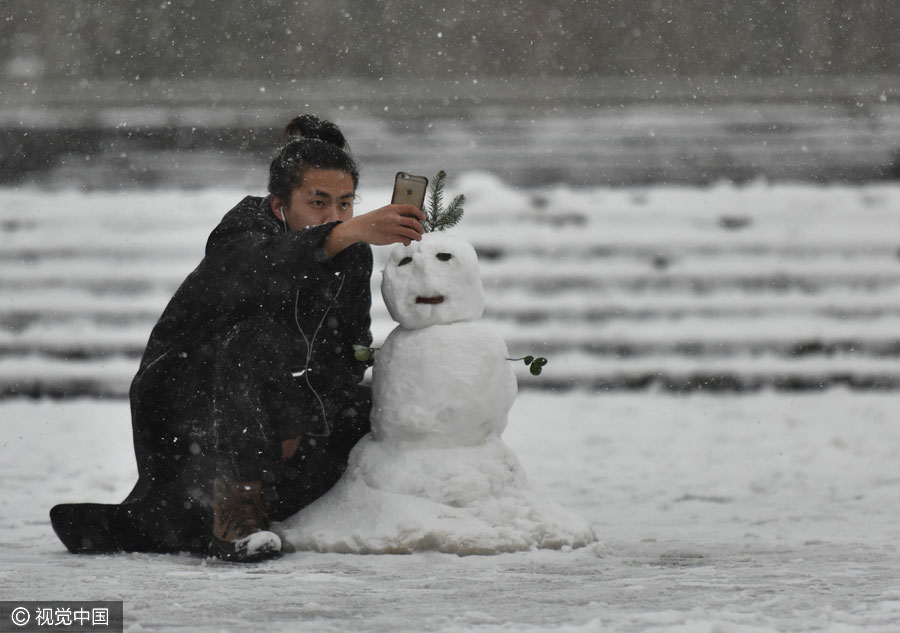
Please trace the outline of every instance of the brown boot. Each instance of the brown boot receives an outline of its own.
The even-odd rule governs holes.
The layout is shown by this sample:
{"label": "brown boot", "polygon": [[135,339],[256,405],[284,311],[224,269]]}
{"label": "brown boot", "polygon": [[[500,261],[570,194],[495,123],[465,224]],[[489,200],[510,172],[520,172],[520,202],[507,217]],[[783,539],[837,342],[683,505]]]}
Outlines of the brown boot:
{"label": "brown boot", "polygon": [[281,553],[282,545],[279,535],[267,530],[269,526],[262,500],[260,482],[238,482],[225,475],[221,475],[214,480],[213,501],[213,535],[209,550],[210,555],[227,560],[241,562],[253,562],[277,556]]}

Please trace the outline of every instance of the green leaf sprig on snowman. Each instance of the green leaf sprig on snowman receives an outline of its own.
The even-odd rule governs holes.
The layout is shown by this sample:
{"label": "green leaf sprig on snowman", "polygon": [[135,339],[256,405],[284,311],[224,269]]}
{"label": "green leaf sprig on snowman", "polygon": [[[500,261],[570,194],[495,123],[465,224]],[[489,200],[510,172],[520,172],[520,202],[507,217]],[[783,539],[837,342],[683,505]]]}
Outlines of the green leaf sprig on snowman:
{"label": "green leaf sprig on snowman", "polygon": [[425,210],[426,218],[423,224],[425,232],[443,231],[456,225],[460,222],[464,213],[463,207],[465,202],[465,194],[459,194],[445,207],[443,203],[443,191],[447,174],[441,169],[431,181],[429,199],[429,209]]}

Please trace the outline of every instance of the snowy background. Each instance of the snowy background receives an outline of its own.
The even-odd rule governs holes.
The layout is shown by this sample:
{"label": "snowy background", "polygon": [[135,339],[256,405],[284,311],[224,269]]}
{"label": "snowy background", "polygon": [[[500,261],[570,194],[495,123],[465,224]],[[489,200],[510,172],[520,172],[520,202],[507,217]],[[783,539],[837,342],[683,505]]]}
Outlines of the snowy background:
{"label": "snowy background", "polygon": [[[894,0],[823,0],[668,3],[445,0],[438,9],[415,0],[230,0],[182,2],[8,0],[0,28],[0,599],[124,600],[125,631],[338,631],[721,633],[895,633],[900,630],[900,222],[899,12]],[[263,193],[266,167],[285,121],[306,110],[339,122],[363,168],[359,212],[386,204],[394,171],[449,172],[452,192],[469,196],[461,234],[476,245],[485,281],[487,319],[516,355],[542,354],[551,360],[539,378],[517,364],[520,392],[504,436],[537,489],[591,523],[600,543],[582,549],[462,557],[433,553],[375,556],[297,553],[257,565],[239,566],[187,555],[72,556],[63,549],[49,526],[48,509],[61,501],[120,502],[136,479],[126,392],[151,328],[177,285],[200,260],[208,232],[243,195]],[[376,342],[392,329],[374,276]]]}
{"label": "snowy background", "polygon": [[[775,631],[894,632],[900,627],[900,427],[896,426],[900,305],[900,193],[894,185],[842,186],[775,185],[575,189],[563,186],[523,192],[485,174],[468,173],[453,186],[471,197],[462,231],[481,252],[489,320],[507,340],[512,354],[542,352],[551,362],[537,379],[520,370],[521,391],[504,437],[539,490],[590,522],[601,543],[581,550],[459,558],[451,555],[367,556],[296,553],[262,565],[236,566],[195,557],[131,554],[75,558],[64,551],[49,527],[47,511],[54,503],[84,500],[115,503],[127,494],[136,476],[125,392],[152,324],[175,287],[200,258],[205,238],[225,210],[245,193],[239,190],[101,192],[9,190],[0,194],[3,251],[2,405],[0,593],[11,598],[123,599],[127,630],[241,631],[262,628],[273,631],[637,631],[755,633]],[[375,338],[381,341],[393,326],[376,291]],[[360,208],[380,206],[390,193],[387,188],[363,188]]]}

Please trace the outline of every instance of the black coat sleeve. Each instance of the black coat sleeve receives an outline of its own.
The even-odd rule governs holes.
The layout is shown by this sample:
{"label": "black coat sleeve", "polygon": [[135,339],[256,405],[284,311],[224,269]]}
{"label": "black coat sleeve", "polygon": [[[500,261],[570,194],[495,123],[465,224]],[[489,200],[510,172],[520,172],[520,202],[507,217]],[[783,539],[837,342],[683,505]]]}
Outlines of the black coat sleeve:
{"label": "black coat sleeve", "polygon": [[218,227],[209,238],[204,264],[208,278],[214,278],[222,285],[217,293],[222,302],[219,307],[225,311],[263,309],[277,311],[293,303],[296,293],[314,293],[335,269],[335,263],[324,250],[323,245],[336,222],[296,231],[274,235],[237,226]]}
{"label": "black coat sleeve", "polygon": [[[204,259],[184,281],[170,301],[153,330],[142,360],[141,369],[168,353],[201,343],[259,311],[293,320],[298,302],[319,306],[326,300],[337,277],[345,278],[348,286],[367,289],[371,273],[371,249],[367,244],[356,243],[331,259],[322,246],[337,222],[295,231],[285,231],[267,208],[267,199],[247,197],[226,215],[209,237]],[[369,304],[363,300],[366,318],[353,319],[358,323],[367,323]]]}

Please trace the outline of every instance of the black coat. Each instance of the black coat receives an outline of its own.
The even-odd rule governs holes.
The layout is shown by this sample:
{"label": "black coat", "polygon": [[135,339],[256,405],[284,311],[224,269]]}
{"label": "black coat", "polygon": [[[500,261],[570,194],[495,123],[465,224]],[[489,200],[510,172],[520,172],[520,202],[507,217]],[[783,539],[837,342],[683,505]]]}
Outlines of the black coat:
{"label": "black coat", "polygon": [[[330,259],[322,247],[335,223],[292,232],[270,212],[269,198],[247,197],[225,216],[209,237],[204,259],[179,287],[153,330],[130,391],[138,481],[122,505],[68,504],[50,512],[55,530],[72,551],[91,551],[92,543],[100,543],[95,551],[206,551],[213,525],[213,477],[226,474],[239,481],[262,481],[267,514],[273,521],[287,518],[328,490],[341,477],[351,448],[369,429],[370,396],[366,387],[359,386],[367,366],[354,358],[352,344],[371,345],[370,321],[372,253],[367,244],[356,243]],[[291,459],[283,461],[281,441],[299,437],[306,439]]]}
{"label": "black coat", "polygon": [[[269,198],[247,196],[225,216],[209,237],[204,259],[179,287],[152,331],[131,390],[134,421],[141,415],[135,408],[143,389],[158,389],[156,380],[143,380],[146,373],[162,374],[166,365],[179,363],[181,358],[213,358],[209,349],[238,324],[251,320],[272,321],[275,335],[283,340],[284,353],[305,376],[295,383],[311,406],[331,394],[337,398],[362,380],[366,365],[353,358],[353,344],[371,345],[370,325],[372,254],[368,244],[356,243],[331,259],[322,246],[336,222],[291,232],[270,210]],[[315,418],[306,417],[301,434],[321,435],[329,433]]]}

